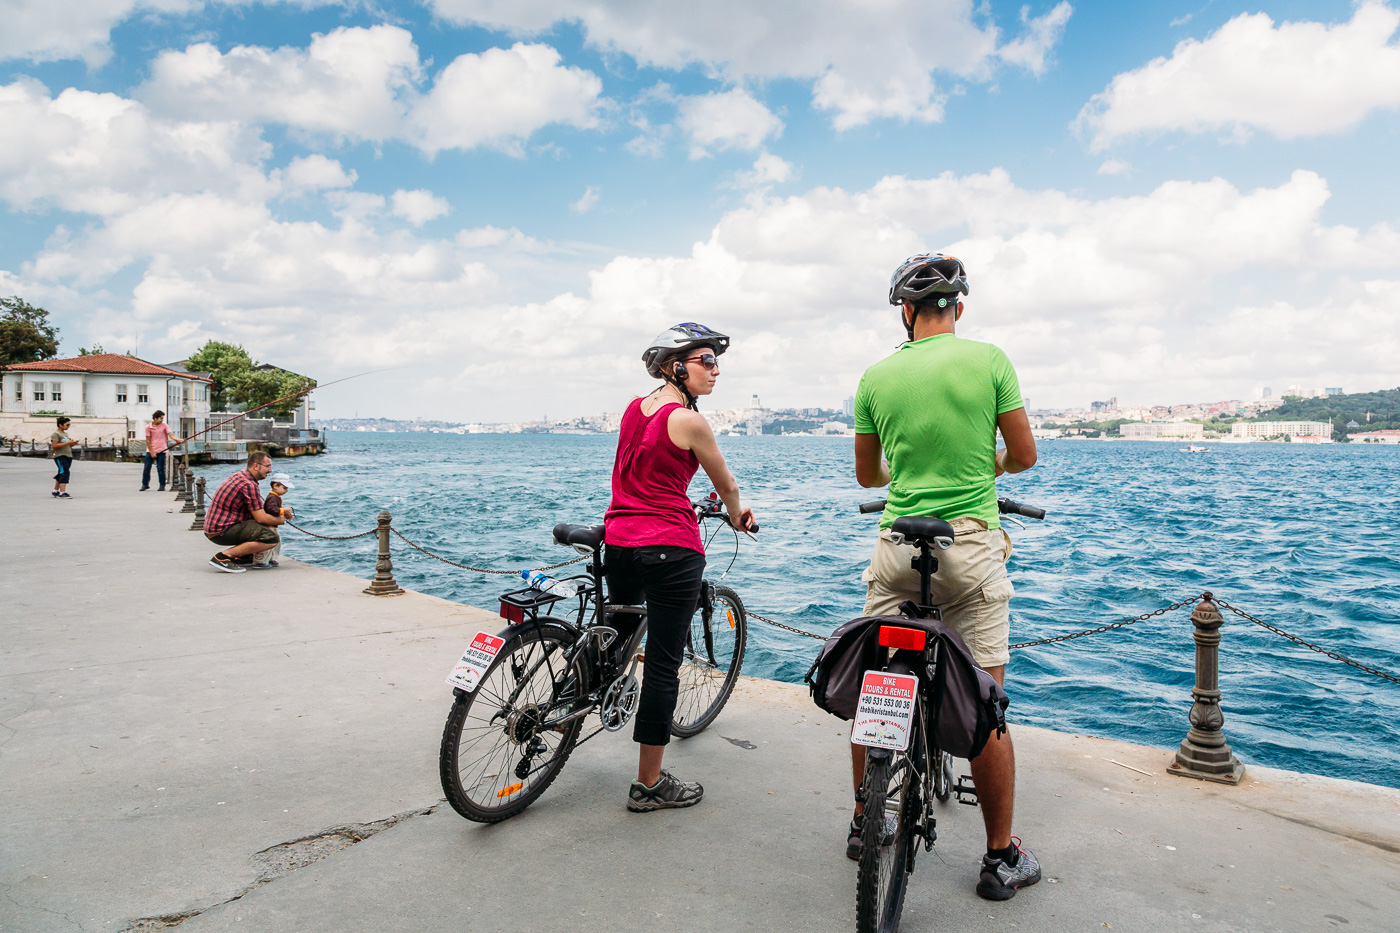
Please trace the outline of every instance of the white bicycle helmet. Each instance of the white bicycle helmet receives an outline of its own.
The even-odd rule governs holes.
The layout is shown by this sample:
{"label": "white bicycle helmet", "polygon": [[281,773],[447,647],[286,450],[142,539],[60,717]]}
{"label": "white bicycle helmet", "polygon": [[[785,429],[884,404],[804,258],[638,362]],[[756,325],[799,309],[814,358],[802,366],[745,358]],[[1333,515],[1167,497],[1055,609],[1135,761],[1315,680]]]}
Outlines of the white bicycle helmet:
{"label": "white bicycle helmet", "polygon": [[704,346],[712,349],[717,357],[726,351],[730,342],[728,337],[701,324],[693,323],[681,323],[659,334],[641,356],[649,375],[655,378],[666,378],[662,365],[667,358],[689,350]]}

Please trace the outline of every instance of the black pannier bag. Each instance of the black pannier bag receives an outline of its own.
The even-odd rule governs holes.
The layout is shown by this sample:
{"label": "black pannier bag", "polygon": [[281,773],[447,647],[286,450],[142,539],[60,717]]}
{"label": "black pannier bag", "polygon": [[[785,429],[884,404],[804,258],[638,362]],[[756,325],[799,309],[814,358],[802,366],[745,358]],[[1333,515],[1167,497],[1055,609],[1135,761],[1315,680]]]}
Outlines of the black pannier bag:
{"label": "black pannier bag", "polygon": [[855,718],[864,672],[878,668],[880,650],[878,634],[881,624],[925,630],[930,640],[937,640],[942,659],[943,682],[932,684],[929,709],[933,724],[933,740],[941,749],[957,757],[971,759],[979,755],[992,734],[1005,731],[1005,711],[1010,701],[1001,686],[984,670],[976,664],[961,637],[943,622],[929,619],[912,619],[901,616],[860,617],[838,627],[826,641],[805,678],[816,706],[846,721]]}

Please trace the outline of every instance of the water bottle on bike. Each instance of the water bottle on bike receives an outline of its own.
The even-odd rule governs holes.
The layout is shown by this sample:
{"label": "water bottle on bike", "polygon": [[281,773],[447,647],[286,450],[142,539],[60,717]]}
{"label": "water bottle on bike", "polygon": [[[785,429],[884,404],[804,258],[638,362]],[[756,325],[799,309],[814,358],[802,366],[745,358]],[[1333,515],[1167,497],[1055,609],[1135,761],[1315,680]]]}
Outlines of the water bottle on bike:
{"label": "water bottle on bike", "polygon": [[580,584],[576,581],[561,581],[547,575],[540,571],[525,570],[521,572],[521,576],[529,588],[565,598],[573,598],[580,591]]}

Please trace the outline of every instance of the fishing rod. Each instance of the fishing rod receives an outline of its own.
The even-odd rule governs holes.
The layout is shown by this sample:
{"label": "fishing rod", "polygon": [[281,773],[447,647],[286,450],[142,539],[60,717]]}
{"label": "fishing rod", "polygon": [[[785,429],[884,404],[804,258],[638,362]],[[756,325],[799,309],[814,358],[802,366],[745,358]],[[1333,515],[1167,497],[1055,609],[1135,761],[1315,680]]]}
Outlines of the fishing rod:
{"label": "fishing rod", "polygon": [[400,369],[406,367],[392,367],[353,375],[322,384],[314,384],[307,388],[248,410],[236,414],[231,418],[210,426],[185,438],[180,442],[183,444],[203,434],[264,409],[309,393],[319,388],[323,388],[356,378],[373,374]]}

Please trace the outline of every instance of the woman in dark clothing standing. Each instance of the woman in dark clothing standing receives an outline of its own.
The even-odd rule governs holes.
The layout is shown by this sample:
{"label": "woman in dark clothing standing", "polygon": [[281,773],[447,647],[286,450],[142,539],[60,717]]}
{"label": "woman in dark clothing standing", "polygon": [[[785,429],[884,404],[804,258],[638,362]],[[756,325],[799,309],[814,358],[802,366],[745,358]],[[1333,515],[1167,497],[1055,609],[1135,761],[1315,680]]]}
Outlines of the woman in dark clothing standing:
{"label": "woman in dark clothing standing", "polygon": [[708,422],[697,412],[696,399],[712,392],[719,373],[718,357],[728,348],[729,338],[704,326],[687,322],[660,334],[642,356],[650,376],[664,380],[660,389],[632,401],[623,416],[612,480],[612,501],[605,517],[605,563],[610,601],[619,604],[647,604],[648,627],[643,684],[634,726],[634,740],[641,745],[637,778],[631,784],[627,808],[637,812],[692,806],[704,798],[701,784],[682,781],[661,768],[678,692],[678,672],[691,619],[697,607],[705,562],[697,521],[691,506],[687,487],[700,466],[740,528],[756,527],[751,509],[741,504],[738,485],[726,464]]}

